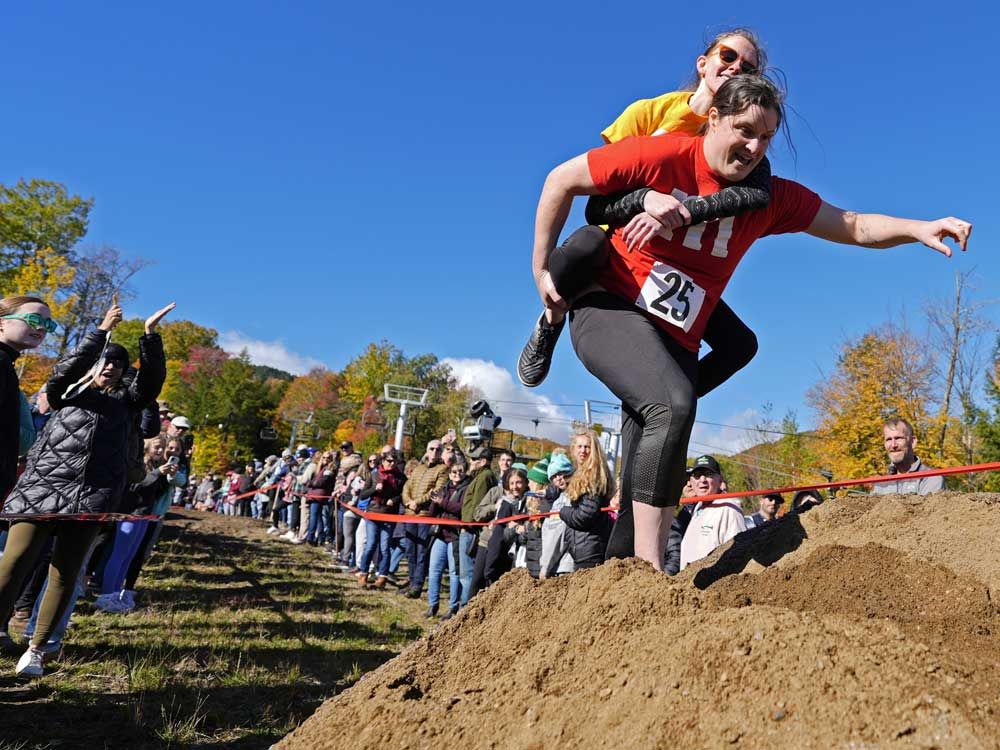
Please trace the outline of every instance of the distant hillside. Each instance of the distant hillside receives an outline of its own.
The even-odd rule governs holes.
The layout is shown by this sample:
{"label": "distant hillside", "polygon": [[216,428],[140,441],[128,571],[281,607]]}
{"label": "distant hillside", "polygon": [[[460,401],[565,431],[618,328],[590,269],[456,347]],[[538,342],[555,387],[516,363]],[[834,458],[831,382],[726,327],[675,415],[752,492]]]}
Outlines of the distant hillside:
{"label": "distant hillside", "polygon": [[261,381],[266,381],[272,378],[289,382],[293,380],[295,376],[285,371],[265,365],[253,365],[254,376]]}

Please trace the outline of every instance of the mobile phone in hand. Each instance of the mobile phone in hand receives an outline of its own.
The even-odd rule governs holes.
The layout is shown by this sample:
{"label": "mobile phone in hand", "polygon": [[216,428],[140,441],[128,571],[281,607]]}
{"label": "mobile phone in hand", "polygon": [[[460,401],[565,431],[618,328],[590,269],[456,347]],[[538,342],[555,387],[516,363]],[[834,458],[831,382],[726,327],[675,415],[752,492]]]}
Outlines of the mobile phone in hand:
{"label": "mobile phone in hand", "polygon": [[178,465],[180,461],[178,456],[173,456],[168,459],[167,464],[170,465],[174,466]]}

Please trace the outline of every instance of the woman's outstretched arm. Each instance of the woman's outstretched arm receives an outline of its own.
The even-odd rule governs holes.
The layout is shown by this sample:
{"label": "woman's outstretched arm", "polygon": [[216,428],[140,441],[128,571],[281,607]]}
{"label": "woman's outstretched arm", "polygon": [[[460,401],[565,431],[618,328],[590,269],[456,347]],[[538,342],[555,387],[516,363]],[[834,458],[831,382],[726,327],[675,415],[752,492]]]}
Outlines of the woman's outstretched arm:
{"label": "woman's outstretched arm", "polygon": [[899,245],[918,242],[951,258],[952,248],[943,241],[950,238],[965,252],[972,229],[972,223],[952,217],[948,217],[931,221],[901,218],[878,214],[858,213],[844,210],[823,202],[813,221],[807,229],[807,233],[829,241],[878,249],[894,247]]}

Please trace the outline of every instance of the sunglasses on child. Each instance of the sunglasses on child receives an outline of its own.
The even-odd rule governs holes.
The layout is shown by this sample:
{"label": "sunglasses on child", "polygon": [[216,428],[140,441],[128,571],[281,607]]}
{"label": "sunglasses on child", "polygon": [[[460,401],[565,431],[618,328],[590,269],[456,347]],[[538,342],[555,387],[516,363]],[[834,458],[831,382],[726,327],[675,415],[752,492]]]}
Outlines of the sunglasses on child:
{"label": "sunglasses on child", "polygon": [[725,64],[730,65],[741,59],[740,73],[750,75],[757,73],[757,66],[752,64],[745,60],[742,60],[740,53],[724,45],[718,45],[718,53],[720,58]]}
{"label": "sunglasses on child", "polygon": [[47,333],[53,333],[58,329],[58,325],[54,320],[44,317],[37,313],[29,313],[27,314],[11,314],[3,316],[3,319],[16,319],[22,321],[32,328],[44,328]]}

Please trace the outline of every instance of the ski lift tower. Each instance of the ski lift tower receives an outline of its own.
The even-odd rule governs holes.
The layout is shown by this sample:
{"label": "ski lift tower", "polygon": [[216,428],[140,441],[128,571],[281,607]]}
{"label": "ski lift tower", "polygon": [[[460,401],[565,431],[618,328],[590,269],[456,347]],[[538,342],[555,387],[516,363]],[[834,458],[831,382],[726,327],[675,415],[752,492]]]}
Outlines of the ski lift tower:
{"label": "ski lift tower", "polygon": [[428,389],[385,383],[384,388],[384,397],[386,401],[400,404],[400,411],[396,426],[394,446],[397,450],[401,450],[407,413],[410,406],[421,407],[426,405]]}

